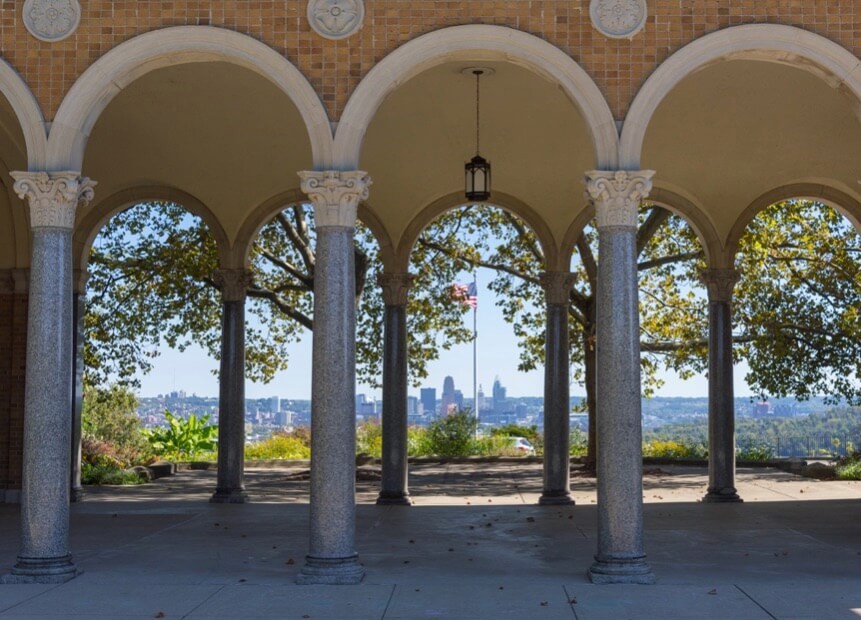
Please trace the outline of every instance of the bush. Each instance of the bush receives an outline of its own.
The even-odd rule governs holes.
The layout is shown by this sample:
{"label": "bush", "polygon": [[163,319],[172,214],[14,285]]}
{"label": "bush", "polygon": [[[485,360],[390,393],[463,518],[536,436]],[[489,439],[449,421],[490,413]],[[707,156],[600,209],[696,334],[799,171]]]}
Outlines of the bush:
{"label": "bush", "polygon": [[408,455],[412,457],[421,456],[428,456],[432,454],[429,443],[427,428],[416,426],[412,426],[408,428]]}
{"label": "bush", "polygon": [[441,456],[466,456],[474,454],[479,450],[475,438],[477,423],[476,419],[469,410],[460,410],[456,412],[433,421],[429,426],[427,432],[427,446],[430,454]]}
{"label": "bush", "polygon": [[206,422],[211,418],[209,414],[199,418],[194,414],[189,415],[187,419],[175,416],[166,409],[165,416],[169,424],[168,428],[158,428],[145,431],[145,435],[149,441],[152,449],[156,455],[172,457],[181,459],[185,458],[194,459],[199,452],[215,450],[218,431],[217,425],[207,425]]}
{"label": "bush", "polygon": [[758,461],[769,460],[775,457],[775,454],[773,448],[764,444],[752,445],[754,444],[743,447],[737,447],[736,452],[736,458],[740,460],[747,460]]}
{"label": "bush", "polygon": [[146,461],[150,455],[151,450],[141,426],[137,413],[138,399],[127,387],[114,385],[105,389],[85,386],[82,413],[82,461],[87,462],[89,458],[105,454],[109,454],[125,467]]}
{"label": "bush", "polygon": [[569,452],[570,456],[584,456],[588,454],[588,436],[578,427],[571,429],[569,436]]}
{"label": "bush", "polygon": [[644,456],[671,458],[705,458],[707,455],[707,449],[703,443],[697,443],[685,444],[674,441],[668,441],[654,440],[644,444],[643,451]]}
{"label": "bush", "polygon": [[245,459],[305,459],[310,458],[310,447],[301,438],[282,433],[277,433],[265,440],[246,446],[245,451]]}
{"label": "bush", "polygon": [[847,456],[839,460],[836,464],[836,474],[838,479],[843,480],[861,480],[861,453],[853,452]]}
{"label": "bush", "polygon": [[124,469],[110,464],[92,464],[84,462],[82,466],[81,478],[83,484],[94,485],[135,485],[144,483],[146,481],[133,470]]}
{"label": "bush", "polygon": [[356,450],[357,454],[364,454],[375,457],[381,457],[382,453],[382,429],[379,423],[371,421],[366,421],[357,428],[356,443]]}

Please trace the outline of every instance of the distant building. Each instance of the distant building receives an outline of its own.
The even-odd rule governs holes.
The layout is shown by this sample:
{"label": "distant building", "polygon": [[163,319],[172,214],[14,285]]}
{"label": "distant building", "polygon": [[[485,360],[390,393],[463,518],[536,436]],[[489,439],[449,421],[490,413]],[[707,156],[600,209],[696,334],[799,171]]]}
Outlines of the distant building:
{"label": "distant building", "polygon": [[419,399],[414,396],[408,396],[407,403],[407,411],[408,415],[415,415],[419,414]]}
{"label": "distant building", "polygon": [[268,399],[269,405],[269,411],[272,413],[278,413],[280,410],[280,400],[278,396],[273,396]]}
{"label": "distant building", "polygon": [[486,405],[485,402],[485,395],[483,389],[481,385],[479,385],[477,393],[477,398],[476,409],[479,413],[485,410]]}
{"label": "distant building", "polygon": [[456,407],[456,396],[453,377],[447,375],[444,380],[443,389],[441,399],[440,412],[443,416],[453,412]]}
{"label": "distant building", "polygon": [[436,388],[422,388],[420,391],[420,397],[424,415],[434,416],[436,409]]}
{"label": "distant building", "polygon": [[498,376],[494,380],[492,395],[493,403],[492,410],[497,413],[502,413],[506,406],[507,396],[506,388],[502,386],[501,382]]}

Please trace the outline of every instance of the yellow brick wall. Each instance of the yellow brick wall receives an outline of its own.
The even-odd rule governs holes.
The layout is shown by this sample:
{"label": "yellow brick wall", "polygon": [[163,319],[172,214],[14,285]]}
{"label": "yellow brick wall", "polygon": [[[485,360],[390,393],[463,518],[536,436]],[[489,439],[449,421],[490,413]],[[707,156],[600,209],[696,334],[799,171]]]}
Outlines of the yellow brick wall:
{"label": "yellow brick wall", "polygon": [[441,27],[469,23],[484,23],[508,26],[537,35],[565,51],[591,75],[604,93],[616,117],[622,118],[642,82],[661,61],[687,42],[715,30],[733,25],[762,22],[790,24],[828,37],[857,54],[861,45],[861,0],[648,0],[648,23],[633,41],[608,40],[590,26],[587,0],[505,1],[365,0],[366,13],[363,30],[344,41],[326,41],[311,30],[305,17],[306,1],[288,0],[173,0],[80,0],[84,11],[77,33],[64,41],[51,44],[38,41],[27,32],[21,19],[23,0],[0,0],[0,53],[28,82],[49,120],[53,118],[65,92],[88,65],[115,46],[143,32],[167,26],[205,24],[239,31],[262,41],[283,54],[303,72],[325,102],[331,118],[337,121],[352,90],[377,61],[406,41]]}

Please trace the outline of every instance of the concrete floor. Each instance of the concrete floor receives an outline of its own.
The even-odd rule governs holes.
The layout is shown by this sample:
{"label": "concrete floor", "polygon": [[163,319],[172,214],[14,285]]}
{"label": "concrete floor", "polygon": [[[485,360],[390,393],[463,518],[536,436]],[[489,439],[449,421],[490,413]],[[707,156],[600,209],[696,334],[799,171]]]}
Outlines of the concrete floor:
{"label": "concrete floor", "polygon": [[[698,503],[707,483],[704,469],[650,466],[644,480],[646,550],[659,582],[653,586],[592,586],[584,574],[597,545],[594,478],[572,477],[576,507],[537,507],[541,478],[539,464],[427,465],[413,466],[410,485],[417,505],[408,508],[373,506],[377,482],[358,483],[357,547],[368,574],[359,586],[294,586],[307,546],[307,483],[285,470],[249,470],[247,486],[255,502],[247,505],[212,505],[205,502],[214,486],[214,472],[187,472],[140,487],[96,488],[72,509],[72,552],[84,574],[60,586],[0,585],[0,618],[238,618],[394,619],[575,618],[581,619],[670,618],[861,618],[861,483],[816,481],[773,470],[739,470],[738,485],[744,504],[720,505]],[[0,572],[10,569],[18,549],[18,507],[0,504]]]}

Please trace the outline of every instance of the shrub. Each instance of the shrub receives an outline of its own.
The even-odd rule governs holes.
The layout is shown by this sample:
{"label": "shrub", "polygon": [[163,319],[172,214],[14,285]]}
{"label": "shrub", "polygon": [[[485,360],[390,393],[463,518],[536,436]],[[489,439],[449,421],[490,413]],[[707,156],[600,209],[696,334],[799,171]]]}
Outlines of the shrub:
{"label": "shrub", "polygon": [[461,410],[433,421],[428,428],[427,433],[428,449],[430,454],[441,456],[466,456],[474,454],[477,450],[475,435],[477,424],[476,420],[469,410]]}
{"label": "shrub", "polygon": [[643,451],[644,456],[672,458],[704,458],[707,454],[707,450],[704,444],[700,443],[694,443],[686,444],[674,441],[668,441],[654,440],[644,444]]}
{"label": "shrub", "polygon": [[126,387],[114,385],[107,388],[96,388],[85,385],[82,414],[82,460],[86,462],[89,455],[109,454],[118,460],[124,467],[147,460],[150,454],[150,448],[136,412],[138,404],[137,397]]}
{"label": "shrub", "polygon": [[245,459],[303,459],[310,458],[310,447],[299,438],[287,434],[277,433],[265,440],[246,446],[245,451]]}
{"label": "shrub", "polygon": [[491,429],[491,436],[518,437],[525,437],[533,446],[537,454],[543,454],[544,444],[544,439],[543,434],[538,432],[536,425],[524,426],[512,424],[502,426]]}
{"label": "shrub", "polygon": [[569,452],[570,456],[585,456],[588,452],[588,436],[578,427],[571,429],[569,436]]}
{"label": "shrub", "polygon": [[144,431],[155,454],[172,457],[193,459],[199,452],[215,450],[218,430],[217,425],[207,425],[206,423],[210,418],[209,414],[199,418],[194,414],[189,415],[187,419],[175,416],[170,412],[166,410],[165,415],[169,425],[167,428],[160,428]]}
{"label": "shrub", "polygon": [[124,469],[110,464],[92,464],[84,462],[82,466],[81,478],[83,484],[94,485],[135,485],[144,483],[146,481],[133,470]]}
{"label": "shrub", "polygon": [[751,460],[755,461],[772,459],[776,456],[772,447],[764,444],[752,444],[742,447],[737,447],[736,452],[736,458],[740,460]]}
{"label": "shrub", "polygon": [[417,456],[428,456],[432,454],[429,444],[427,428],[417,426],[412,426],[408,428],[408,455],[412,457]]}
{"label": "shrub", "polygon": [[861,480],[861,453],[853,451],[848,455],[838,460],[836,464],[836,474],[838,479],[843,480]]}
{"label": "shrub", "polygon": [[366,421],[357,428],[356,443],[356,450],[357,454],[364,454],[375,457],[380,457],[382,454],[382,429],[379,423],[371,421]]}

